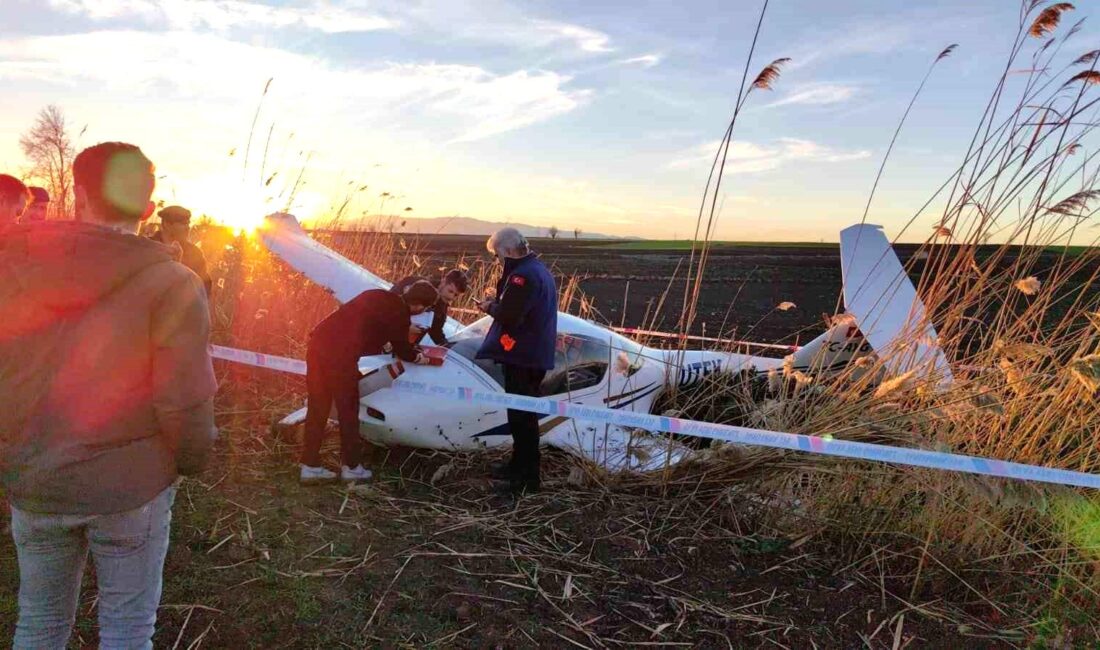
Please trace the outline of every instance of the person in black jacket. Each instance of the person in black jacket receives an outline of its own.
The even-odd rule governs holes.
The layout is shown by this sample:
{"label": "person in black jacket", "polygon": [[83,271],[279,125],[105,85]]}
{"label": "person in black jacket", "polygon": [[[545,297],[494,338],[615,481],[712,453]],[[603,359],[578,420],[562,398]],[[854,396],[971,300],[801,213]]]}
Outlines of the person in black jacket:
{"label": "person in black jacket", "polygon": [[359,357],[392,353],[403,361],[425,365],[430,361],[408,340],[410,316],[422,313],[438,301],[438,292],[428,281],[416,282],[402,295],[382,289],[366,291],[342,306],[322,321],[311,333],[307,354],[307,385],[308,397],[300,479],[303,484],[326,482],[336,479],[336,474],[320,466],[320,451],[330,410],[335,403],[339,423],[342,461],[341,479],[345,481],[368,480],[373,474],[362,466],[363,444],[359,436]]}
{"label": "person in black jacket", "polygon": [[[465,273],[459,269],[452,269],[444,275],[438,285],[439,298],[435,304],[427,310],[434,314],[430,327],[426,330],[414,323],[410,328],[410,339],[418,343],[427,333],[436,345],[446,345],[448,341],[443,329],[447,321],[449,306],[468,290],[468,279]],[[395,283],[391,290],[401,295],[415,283],[428,280],[420,276],[409,276]]]}
{"label": "person in black jacket", "polygon": [[191,211],[181,206],[169,206],[162,209],[157,213],[161,220],[160,229],[149,238],[171,247],[179,246],[180,256],[179,262],[193,271],[201,279],[208,298],[211,294],[213,284],[212,279],[208,271],[205,256],[201,249],[190,241],[190,233]]}
{"label": "person in black jacket", "polygon": [[[494,318],[493,323],[477,355],[478,359],[492,359],[503,366],[506,392],[526,396],[539,396],[540,386],[547,372],[554,368],[558,307],[556,284],[551,273],[530,249],[524,236],[515,228],[505,228],[492,235],[486,246],[503,263],[503,272],[497,287],[497,297],[479,302],[479,309]],[[507,417],[513,440],[513,454],[510,463],[493,467],[493,476],[506,482],[499,487],[502,491],[519,492],[536,492],[540,486],[539,416],[535,413],[509,409]]]}

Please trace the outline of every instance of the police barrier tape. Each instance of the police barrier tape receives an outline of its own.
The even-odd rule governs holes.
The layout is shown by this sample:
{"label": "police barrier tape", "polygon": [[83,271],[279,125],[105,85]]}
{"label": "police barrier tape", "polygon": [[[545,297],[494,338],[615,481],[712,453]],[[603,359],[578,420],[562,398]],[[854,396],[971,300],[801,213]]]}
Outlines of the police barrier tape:
{"label": "police barrier tape", "polygon": [[299,360],[215,345],[210,345],[211,356],[218,359],[295,374],[306,375],[306,362]]}
{"label": "police barrier tape", "polygon": [[447,387],[399,379],[392,384],[394,388],[402,391],[481,404],[485,406],[500,407],[658,432],[667,432],[728,442],[778,448],[857,459],[1017,479],[1100,489],[1100,475],[1091,474],[956,454],[834,439],[828,437],[794,434],[695,421],[577,404],[567,402],[458,387]]}
{"label": "police barrier tape", "polygon": [[[391,386],[401,391],[480,404],[645,430],[657,433],[666,432],[741,444],[756,445],[848,458],[1072,486],[1100,489],[1100,475],[957,454],[835,439],[830,437],[795,434],[696,421],[578,404],[568,402],[459,387],[448,387],[398,378]],[[306,373],[306,363],[300,360],[211,345],[211,355],[219,359],[301,375]]]}

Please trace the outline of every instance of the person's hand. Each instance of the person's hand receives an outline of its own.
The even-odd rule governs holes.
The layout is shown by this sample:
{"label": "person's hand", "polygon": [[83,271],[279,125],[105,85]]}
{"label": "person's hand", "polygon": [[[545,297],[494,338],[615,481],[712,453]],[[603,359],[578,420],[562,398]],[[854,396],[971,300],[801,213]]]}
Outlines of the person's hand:
{"label": "person's hand", "polygon": [[427,331],[424,327],[414,324],[410,324],[409,331],[409,336],[411,340],[415,340],[419,338],[423,333]]}
{"label": "person's hand", "polygon": [[488,314],[493,301],[491,298],[487,298],[482,300],[477,303],[477,308],[484,313]]}
{"label": "person's hand", "polygon": [[429,357],[422,353],[418,353],[416,358],[414,362],[417,365],[430,365],[431,361]]}

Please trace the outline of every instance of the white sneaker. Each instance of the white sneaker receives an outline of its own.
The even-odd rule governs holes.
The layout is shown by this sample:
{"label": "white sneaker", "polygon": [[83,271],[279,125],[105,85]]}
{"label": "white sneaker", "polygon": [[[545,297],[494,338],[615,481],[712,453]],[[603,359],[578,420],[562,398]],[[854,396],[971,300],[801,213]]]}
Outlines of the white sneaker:
{"label": "white sneaker", "polygon": [[346,482],[363,481],[367,481],[371,479],[373,475],[372,471],[363,467],[361,464],[353,469],[343,465],[341,472],[341,480]]}
{"label": "white sneaker", "polygon": [[333,482],[337,479],[337,474],[323,467],[313,467],[302,464],[301,466],[299,483],[303,485],[312,485]]}

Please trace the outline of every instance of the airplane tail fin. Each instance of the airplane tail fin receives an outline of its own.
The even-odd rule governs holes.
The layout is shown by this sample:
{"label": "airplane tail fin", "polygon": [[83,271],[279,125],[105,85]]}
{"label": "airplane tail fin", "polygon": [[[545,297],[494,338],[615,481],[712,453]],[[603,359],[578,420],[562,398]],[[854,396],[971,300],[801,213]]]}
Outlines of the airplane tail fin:
{"label": "airplane tail fin", "polygon": [[928,319],[925,307],[880,226],[859,223],[841,231],[841,258],[845,309],[854,319],[859,332],[882,359],[889,374],[898,375],[913,371],[919,379],[935,378],[941,388],[953,381],[952,371],[940,346],[936,330]]}

